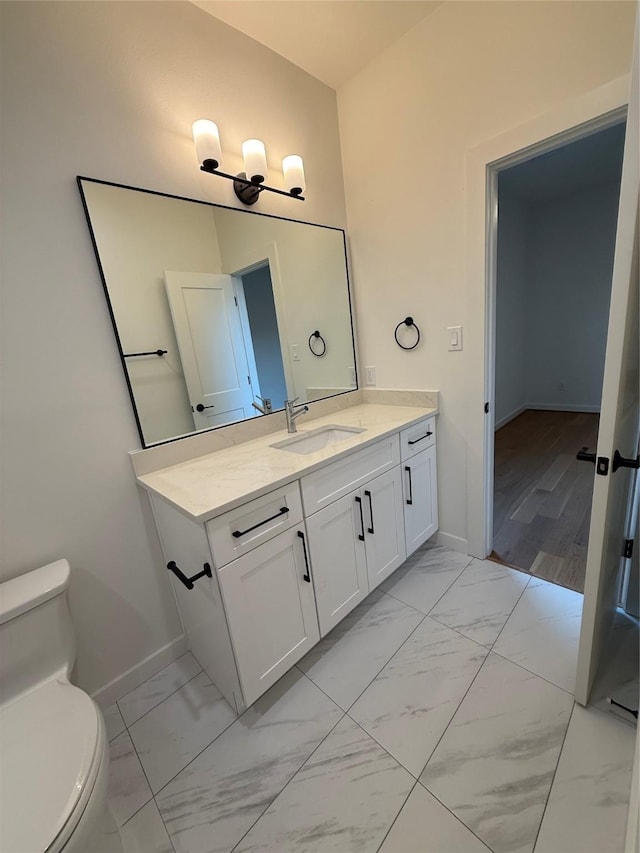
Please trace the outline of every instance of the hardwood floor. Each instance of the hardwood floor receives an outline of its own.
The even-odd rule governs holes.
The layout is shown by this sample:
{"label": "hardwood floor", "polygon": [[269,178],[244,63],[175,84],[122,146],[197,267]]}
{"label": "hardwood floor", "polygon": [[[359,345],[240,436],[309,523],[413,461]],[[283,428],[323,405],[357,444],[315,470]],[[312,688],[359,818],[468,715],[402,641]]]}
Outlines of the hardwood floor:
{"label": "hardwood floor", "polygon": [[492,559],[518,568],[577,591],[583,592],[594,473],[593,465],[575,460],[576,452],[584,445],[595,451],[599,414],[528,410],[495,433],[494,540]]}

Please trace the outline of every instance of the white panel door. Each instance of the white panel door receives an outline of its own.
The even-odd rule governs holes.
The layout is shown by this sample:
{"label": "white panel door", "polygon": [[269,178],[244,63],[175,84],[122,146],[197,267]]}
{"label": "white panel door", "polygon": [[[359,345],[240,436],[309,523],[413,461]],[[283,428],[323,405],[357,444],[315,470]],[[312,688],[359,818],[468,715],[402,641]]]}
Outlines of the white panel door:
{"label": "white panel door", "polygon": [[638,339],[639,326],[638,215],[640,150],[639,141],[639,99],[638,24],[637,20],[618,219],[600,423],[596,456],[600,460],[608,460],[608,474],[597,474],[605,465],[599,462],[596,467],[586,571],[584,604],[575,692],[576,701],[587,704],[595,675],[603,659],[605,642],[618,602],[622,552],[630,493],[630,470],[624,466],[613,471],[616,450],[625,458],[635,458],[638,446],[639,418],[639,398],[638,375],[639,360]]}
{"label": "white panel door", "polygon": [[252,344],[243,337],[232,277],[228,275],[164,271],[165,284],[196,429],[200,429],[240,420],[257,414],[250,404],[260,389],[252,389],[246,347]]}
{"label": "white panel door", "polygon": [[309,547],[321,636],[325,635],[361,601],[365,598],[369,591],[364,541],[364,517],[360,492],[344,496],[307,519]]}
{"label": "white panel door", "polygon": [[301,658],[320,639],[314,599],[313,586],[305,558],[304,525],[299,524],[222,568],[218,574],[245,701],[250,705]]}
{"label": "white panel door", "polygon": [[406,546],[407,556],[411,555],[414,551],[436,532],[438,527],[436,448],[432,447],[417,454],[402,464],[403,480],[404,516]]}
{"label": "white panel door", "polygon": [[404,530],[402,487],[400,468],[396,467],[369,482],[362,490],[365,524],[365,546],[369,584],[369,588],[373,589],[403,563],[406,557]]}

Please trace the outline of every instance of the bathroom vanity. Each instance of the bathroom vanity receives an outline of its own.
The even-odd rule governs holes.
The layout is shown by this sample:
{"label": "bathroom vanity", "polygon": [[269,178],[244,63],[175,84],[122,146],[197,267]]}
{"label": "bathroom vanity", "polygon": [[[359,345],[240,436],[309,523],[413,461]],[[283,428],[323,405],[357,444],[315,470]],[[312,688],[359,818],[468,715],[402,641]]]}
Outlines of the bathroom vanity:
{"label": "bathroom vanity", "polygon": [[416,406],[360,404],[300,423],[299,431],[289,437],[284,430],[138,476],[138,482],[149,492],[156,523],[190,648],[215,684],[238,713],[249,706],[437,530],[436,445],[436,409]]}

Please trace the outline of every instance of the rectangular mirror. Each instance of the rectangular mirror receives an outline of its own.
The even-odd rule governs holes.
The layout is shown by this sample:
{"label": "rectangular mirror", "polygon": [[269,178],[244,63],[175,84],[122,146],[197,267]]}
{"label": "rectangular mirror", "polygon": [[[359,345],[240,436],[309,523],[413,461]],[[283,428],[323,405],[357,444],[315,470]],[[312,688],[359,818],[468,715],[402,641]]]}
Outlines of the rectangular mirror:
{"label": "rectangular mirror", "polygon": [[357,389],[353,332],[344,230],[118,185],[84,177],[77,177],[143,448],[282,409],[286,398],[308,402]]}

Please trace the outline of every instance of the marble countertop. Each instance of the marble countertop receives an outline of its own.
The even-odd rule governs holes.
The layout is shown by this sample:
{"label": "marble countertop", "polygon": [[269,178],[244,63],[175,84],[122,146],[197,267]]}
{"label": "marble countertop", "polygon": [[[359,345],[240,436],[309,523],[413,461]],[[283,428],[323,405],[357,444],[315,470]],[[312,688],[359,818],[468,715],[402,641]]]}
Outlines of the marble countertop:
{"label": "marble countertop", "polygon": [[150,492],[159,496],[196,521],[204,522],[286,483],[297,479],[347,455],[354,450],[367,445],[438,412],[436,408],[394,405],[361,404],[306,421],[304,415],[297,421],[298,435],[332,424],[364,428],[363,432],[313,453],[303,455],[272,447],[274,443],[290,437],[285,429],[143,475],[137,477],[138,483]]}

